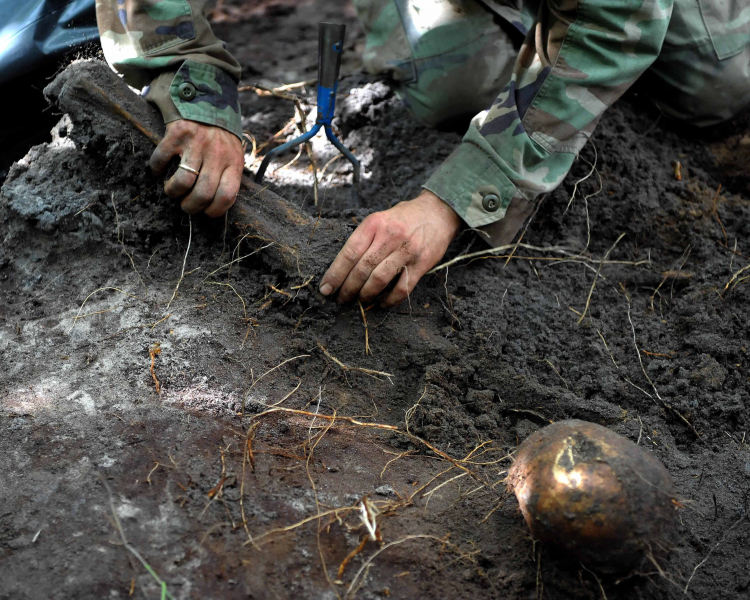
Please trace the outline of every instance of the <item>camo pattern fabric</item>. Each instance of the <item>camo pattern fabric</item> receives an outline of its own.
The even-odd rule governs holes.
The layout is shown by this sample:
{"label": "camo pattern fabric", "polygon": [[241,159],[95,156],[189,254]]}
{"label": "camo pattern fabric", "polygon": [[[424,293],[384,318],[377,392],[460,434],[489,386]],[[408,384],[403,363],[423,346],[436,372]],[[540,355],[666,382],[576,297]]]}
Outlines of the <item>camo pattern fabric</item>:
{"label": "camo pattern fabric", "polygon": [[667,116],[685,121],[700,127],[710,126],[729,120],[750,105],[750,6],[747,1],[731,0],[675,0],[674,10],[660,54],[646,75],[649,94]]}
{"label": "camo pattern fabric", "polygon": [[481,4],[473,1],[451,2],[444,0],[391,1],[375,0],[353,0],[367,35],[363,61],[365,69],[373,73],[387,73],[400,84],[396,91],[415,116],[426,125],[433,126],[452,119],[469,118],[490,105],[511,75],[516,55],[525,34],[525,29],[509,36],[492,13]]}
{"label": "camo pattern fabric", "polygon": [[[461,93],[467,104],[487,95],[487,89],[473,87],[472,76],[486,69],[487,61],[508,65],[507,46],[498,43],[496,55],[475,51],[468,41],[489,35],[513,41],[517,32],[526,32],[518,51],[511,56],[512,67],[496,89],[497,96],[474,117],[462,143],[424,185],[453,207],[470,227],[482,229],[491,245],[509,244],[540,196],[561,184],[580,150],[589,139],[603,113],[646,71],[657,80],[649,92],[667,114],[703,126],[725,121],[750,103],[750,10],[739,0],[585,0],[354,0],[368,36],[364,62],[370,70],[394,74],[406,103],[423,122],[440,122],[444,114],[425,115],[414,109],[413,99],[426,94],[431,102],[420,101],[418,108],[441,107],[440,94],[456,97],[454,72],[461,72]],[[483,22],[476,8],[493,17],[495,34],[477,28],[475,22]]]}
{"label": "camo pattern fabric", "polygon": [[242,137],[241,117],[237,84],[241,75],[241,67],[226,49],[226,44],[215,37],[204,13],[208,0],[96,0],[97,19],[103,51],[107,62],[121,74],[129,85],[141,89],[144,97],[158,106],[166,123],[179,119],[187,119],[224,128]]}

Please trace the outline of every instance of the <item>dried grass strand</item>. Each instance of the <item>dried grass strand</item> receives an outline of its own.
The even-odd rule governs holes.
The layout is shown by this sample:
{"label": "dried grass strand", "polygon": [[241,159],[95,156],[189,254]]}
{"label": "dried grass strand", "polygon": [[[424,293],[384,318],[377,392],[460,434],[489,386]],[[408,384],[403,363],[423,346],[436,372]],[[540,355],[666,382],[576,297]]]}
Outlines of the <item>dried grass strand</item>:
{"label": "dried grass strand", "polygon": [[[627,315],[631,328],[633,339],[633,343],[641,370],[644,376],[649,383],[655,395],[655,401],[663,407],[667,411],[677,417],[688,426],[697,439],[702,440],[701,436],[693,425],[678,411],[664,401],[661,397],[655,385],[648,374],[643,363],[641,352],[638,346],[635,330],[631,315],[631,303],[629,295],[625,292],[626,299],[628,304]],[[649,394],[646,394],[653,399],[654,397]],[[631,383],[634,387],[638,387]]]}
{"label": "dried grass strand", "polygon": [[627,233],[622,233],[606,253],[600,263],[588,294],[584,309],[577,323],[580,324],[584,319],[590,306],[591,298],[604,262],[606,261],[610,254],[625,235]]}
{"label": "dried grass strand", "polygon": [[167,305],[167,312],[175,298],[180,285],[184,278],[186,263],[191,244],[192,238],[192,216],[188,214],[189,222],[189,237],[187,246],[183,261],[181,275],[176,285],[172,296],[169,301]]}
{"label": "dried grass strand", "polygon": [[392,547],[414,539],[429,539],[439,542],[444,545],[446,540],[437,536],[425,534],[416,534],[414,535],[408,535],[393,541],[385,544],[371,555],[361,566],[349,586],[344,597],[347,600],[351,600],[364,583],[365,578],[358,584],[360,578],[365,571],[369,572],[369,568],[373,561],[384,551]]}
{"label": "dried grass strand", "polygon": [[386,377],[392,384],[391,378],[395,375],[385,372],[359,367],[355,367],[346,365],[332,355],[330,353],[320,342],[316,342],[318,346],[327,358],[331,360],[343,370],[348,371],[360,372],[375,379],[379,379],[379,377]]}
{"label": "dried grass strand", "polygon": [[68,332],[68,336],[72,332],[76,324],[78,319],[84,318],[80,316],[84,306],[91,297],[95,294],[101,291],[110,290],[116,291],[126,296],[134,298],[143,301],[143,298],[134,295],[126,292],[120,288],[112,287],[102,287],[95,290],[88,295],[84,300],[80,307],[76,316],[73,320],[73,324]]}

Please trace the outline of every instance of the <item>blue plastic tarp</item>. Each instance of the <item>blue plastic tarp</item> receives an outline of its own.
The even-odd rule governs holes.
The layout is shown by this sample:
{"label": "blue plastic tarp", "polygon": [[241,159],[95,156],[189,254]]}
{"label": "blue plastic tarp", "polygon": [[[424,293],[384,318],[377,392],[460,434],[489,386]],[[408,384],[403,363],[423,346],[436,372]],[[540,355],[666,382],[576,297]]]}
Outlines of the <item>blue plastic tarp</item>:
{"label": "blue plastic tarp", "polygon": [[30,72],[63,56],[80,46],[98,39],[95,14],[95,0],[0,0],[0,84]]}

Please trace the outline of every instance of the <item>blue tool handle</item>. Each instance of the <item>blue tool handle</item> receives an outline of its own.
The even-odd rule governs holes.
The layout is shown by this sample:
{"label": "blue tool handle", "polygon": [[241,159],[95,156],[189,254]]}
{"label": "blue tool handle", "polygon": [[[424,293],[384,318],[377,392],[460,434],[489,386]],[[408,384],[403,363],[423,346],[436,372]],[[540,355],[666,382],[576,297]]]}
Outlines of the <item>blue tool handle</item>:
{"label": "blue tool handle", "polygon": [[338,80],[345,35],[346,25],[321,22],[319,26],[318,71],[318,86],[325,88],[333,88]]}
{"label": "blue tool handle", "polygon": [[318,108],[317,123],[330,126],[334,115],[336,94],[345,32],[345,24],[319,23],[318,73],[317,100]]}
{"label": "blue tool handle", "polygon": [[335,110],[335,101],[346,27],[345,24],[319,23],[318,77],[317,96],[318,113],[316,123],[312,130],[268,152],[256,173],[255,182],[260,184],[268,167],[275,156],[309,140],[318,133],[321,128],[325,128],[325,133],[330,142],[350,161],[353,167],[353,175],[352,198],[356,205],[361,174],[361,167],[359,162],[351,151],[346,148],[333,132],[331,125]]}

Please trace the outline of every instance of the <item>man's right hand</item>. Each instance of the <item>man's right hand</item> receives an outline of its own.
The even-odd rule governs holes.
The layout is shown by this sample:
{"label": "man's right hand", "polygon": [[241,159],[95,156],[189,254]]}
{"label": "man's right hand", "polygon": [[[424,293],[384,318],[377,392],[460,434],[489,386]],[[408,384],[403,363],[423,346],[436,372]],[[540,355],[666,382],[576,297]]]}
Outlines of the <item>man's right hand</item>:
{"label": "man's right hand", "polygon": [[168,123],[165,136],[153,153],[149,163],[154,174],[160,174],[173,158],[179,155],[183,164],[199,172],[199,176],[186,169],[180,167],[165,184],[164,189],[169,197],[181,200],[181,208],[190,215],[203,211],[209,217],[221,217],[234,204],[240,185],[244,163],[244,155],[241,142],[237,136],[222,128],[182,119]]}
{"label": "man's right hand", "polygon": [[337,301],[341,303],[359,298],[363,302],[371,302],[398,276],[398,283],[380,303],[385,307],[395,306],[406,300],[422,276],[438,262],[461,226],[461,219],[452,208],[431,192],[424,190],[415,200],[401,202],[386,211],[371,214],[364,220],[350,237],[322,279],[320,286],[321,294],[328,296],[338,290]]}

